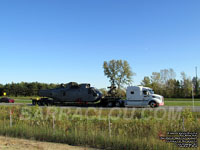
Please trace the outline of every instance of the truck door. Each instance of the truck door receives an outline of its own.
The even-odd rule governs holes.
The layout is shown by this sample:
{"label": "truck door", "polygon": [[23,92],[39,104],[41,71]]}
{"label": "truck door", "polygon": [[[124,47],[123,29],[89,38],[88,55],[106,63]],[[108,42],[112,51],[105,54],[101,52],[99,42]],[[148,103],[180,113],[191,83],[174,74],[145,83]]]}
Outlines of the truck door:
{"label": "truck door", "polygon": [[143,90],[142,95],[143,95],[143,99],[141,103],[142,106],[144,106],[148,105],[149,97],[148,91],[147,90]]}

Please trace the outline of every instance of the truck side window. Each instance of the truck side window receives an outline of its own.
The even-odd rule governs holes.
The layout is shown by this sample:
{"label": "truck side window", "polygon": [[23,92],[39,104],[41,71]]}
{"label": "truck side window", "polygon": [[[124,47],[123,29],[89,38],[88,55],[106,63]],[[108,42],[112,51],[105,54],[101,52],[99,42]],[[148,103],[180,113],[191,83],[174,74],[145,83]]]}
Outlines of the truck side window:
{"label": "truck side window", "polygon": [[134,94],[134,91],[131,91],[131,94]]}
{"label": "truck side window", "polygon": [[143,94],[146,95],[147,95],[147,91],[143,91]]}

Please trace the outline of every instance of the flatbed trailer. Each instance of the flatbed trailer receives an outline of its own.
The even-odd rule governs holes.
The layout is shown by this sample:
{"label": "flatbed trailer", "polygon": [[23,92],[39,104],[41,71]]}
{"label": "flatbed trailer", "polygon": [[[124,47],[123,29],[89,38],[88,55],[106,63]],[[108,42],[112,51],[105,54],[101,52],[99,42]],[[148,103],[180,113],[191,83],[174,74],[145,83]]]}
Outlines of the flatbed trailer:
{"label": "flatbed trailer", "polygon": [[81,106],[86,107],[90,106],[97,107],[124,107],[125,101],[126,100],[119,99],[121,98],[111,97],[106,97],[101,99],[97,102],[87,102],[78,100],[74,102],[64,102],[56,101],[50,98],[45,97],[41,97],[43,98],[32,99],[32,105],[47,106]]}

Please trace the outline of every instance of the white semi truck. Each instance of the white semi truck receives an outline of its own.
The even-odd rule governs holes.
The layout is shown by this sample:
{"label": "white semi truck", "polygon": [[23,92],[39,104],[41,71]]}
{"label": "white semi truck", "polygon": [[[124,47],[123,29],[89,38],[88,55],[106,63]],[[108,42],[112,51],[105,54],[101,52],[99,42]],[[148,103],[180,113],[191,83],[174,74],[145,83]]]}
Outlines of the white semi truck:
{"label": "white semi truck", "polygon": [[156,107],[164,105],[164,97],[160,95],[156,94],[154,94],[154,92],[151,88],[140,86],[128,86],[126,90],[126,97],[125,104],[124,102],[125,107],[144,107],[149,106],[153,108]]}

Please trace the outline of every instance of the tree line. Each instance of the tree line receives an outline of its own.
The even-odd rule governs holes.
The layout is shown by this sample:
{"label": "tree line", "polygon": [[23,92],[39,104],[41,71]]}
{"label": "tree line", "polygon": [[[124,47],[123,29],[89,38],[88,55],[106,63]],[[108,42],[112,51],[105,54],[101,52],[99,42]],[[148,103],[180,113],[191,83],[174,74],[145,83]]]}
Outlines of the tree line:
{"label": "tree line", "polygon": [[38,91],[41,89],[49,89],[56,88],[60,86],[60,84],[49,83],[51,84],[45,83],[34,82],[28,83],[29,82],[13,83],[14,82],[10,83],[4,85],[0,84],[0,95],[2,96],[5,91],[8,96],[16,96],[14,97],[21,96],[36,96],[38,95]]}
{"label": "tree line", "polygon": [[200,81],[197,77],[190,78],[192,77],[187,76],[185,72],[181,72],[181,79],[177,80],[175,71],[172,69],[162,69],[164,70],[160,70],[160,72],[153,72],[151,76],[145,76],[141,83],[141,85],[145,86],[150,87],[157,93],[167,98],[173,97],[174,98],[191,98],[192,96],[192,90],[195,97],[200,97],[200,92],[199,94],[200,87],[199,89]]}

